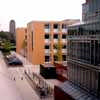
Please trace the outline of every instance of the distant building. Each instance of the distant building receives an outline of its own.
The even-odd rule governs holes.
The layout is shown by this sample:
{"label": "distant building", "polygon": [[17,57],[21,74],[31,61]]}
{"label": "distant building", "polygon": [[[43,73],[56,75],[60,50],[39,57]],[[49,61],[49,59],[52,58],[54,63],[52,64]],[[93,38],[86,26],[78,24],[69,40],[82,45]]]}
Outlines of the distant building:
{"label": "distant building", "polygon": [[16,28],[15,21],[13,20],[11,20],[9,26],[9,32],[13,34],[15,40],[16,34],[15,35],[16,32]]}

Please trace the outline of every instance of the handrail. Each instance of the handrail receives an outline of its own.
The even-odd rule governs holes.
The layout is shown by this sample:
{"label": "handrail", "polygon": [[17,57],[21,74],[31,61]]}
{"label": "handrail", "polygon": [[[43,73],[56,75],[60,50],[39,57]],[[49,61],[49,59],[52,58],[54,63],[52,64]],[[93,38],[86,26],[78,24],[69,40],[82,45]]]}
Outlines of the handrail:
{"label": "handrail", "polygon": [[[45,97],[48,97],[49,95],[49,97],[54,95],[54,89],[45,81],[46,80],[41,77],[43,76],[40,76],[35,73],[32,73],[30,76],[29,74],[25,72],[25,77],[26,75],[28,79],[32,82],[31,86],[33,87],[31,88],[34,88],[37,93],[41,95],[41,91],[44,92],[45,92]],[[35,82],[34,78],[35,76],[38,80],[38,83]],[[32,76],[31,77],[31,75],[32,75]],[[32,85],[32,84],[33,84],[34,85]]]}

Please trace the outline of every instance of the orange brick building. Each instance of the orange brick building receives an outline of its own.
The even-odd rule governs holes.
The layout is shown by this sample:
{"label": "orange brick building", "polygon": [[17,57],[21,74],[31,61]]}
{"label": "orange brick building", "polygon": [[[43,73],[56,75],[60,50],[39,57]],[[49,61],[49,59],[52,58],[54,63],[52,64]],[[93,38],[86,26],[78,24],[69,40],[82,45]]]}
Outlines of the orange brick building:
{"label": "orange brick building", "polygon": [[[67,49],[67,42],[66,38],[67,34],[67,26],[73,24],[77,22],[79,22],[79,20],[66,20],[62,21],[46,21],[48,22],[40,21],[33,21],[27,24],[27,31],[25,34],[25,31],[26,30],[22,29],[22,34],[21,33],[20,34],[21,30],[17,30],[16,33],[20,35],[17,35],[17,39],[16,40],[18,41],[17,44],[17,51],[19,54],[19,48],[21,51],[21,47],[18,45],[22,45],[22,44],[18,42],[20,41],[18,39],[22,37],[24,37],[25,41],[27,41],[26,52],[27,53],[25,53],[28,60],[34,64],[38,64],[49,63],[60,62],[58,61],[62,62],[66,61]],[[22,36],[23,33],[24,36]],[[24,35],[26,34],[26,36]]]}
{"label": "orange brick building", "polygon": [[23,47],[25,40],[25,36],[27,32],[27,29],[25,28],[17,28],[16,31],[17,35],[16,33],[16,41],[17,39],[16,44],[16,52],[22,55],[24,55],[24,47]]}

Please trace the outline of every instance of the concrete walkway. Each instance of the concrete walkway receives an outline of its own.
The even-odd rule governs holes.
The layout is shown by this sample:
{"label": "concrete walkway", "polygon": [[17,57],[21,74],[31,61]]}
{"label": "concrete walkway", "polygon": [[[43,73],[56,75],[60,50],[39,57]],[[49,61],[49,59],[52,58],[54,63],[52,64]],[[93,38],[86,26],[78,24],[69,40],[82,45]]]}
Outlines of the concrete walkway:
{"label": "concrete walkway", "polygon": [[31,63],[25,58],[19,54],[15,52],[11,52],[11,54],[16,55],[23,63],[24,68],[26,68],[26,71],[30,71],[35,73],[40,74],[40,65],[34,65]]}
{"label": "concrete walkway", "polygon": [[[26,79],[24,73],[24,71],[32,73],[34,71],[32,71],[34,66],[31,64],[24,58],[20,55],[14,52],[10,52],[15,55],[23,62],[23,66],[21,67],[22,66],[18,67],[19,66],[15,67],[10,67],[8,68],[10,75],[10,79],[12,79],[15,83],[23,99],[24,100],[40,100],[40,98],[30,85]],[[15,82],[14,80],[15,77]],[[21,79],[22,78],[24,79]]]}
{"label": "concrete walkway", "polygon": [[[35,72],[38,74],[39,74],[39,66],[37,65],[35,66],[31,64],[29,64],[29,62],[24,61],[25,59],[19,55],[17,54],[15,55],[19,56],[17,57],[24,60],[22,60],[24,63],[24,67],[9,67],[8,69],[8,67],[5,63],[2,53],[0,51],[0,100],[41,100],[40,98],[38,94],[37,96],[37,94],[32,88],[28,82],[25,78],[24,74],[23,74],[25,70],[31,73],[32,72],[34,71]],[[44,100],[53,100],[53,98],[50,97],[50,98],[41,99]],[[20,78],[24,77],[23,78],[23,79]],[[36,70],[35,68],[36,66]]]}
{"label": "concrete walkway", "polygon": [[[24,100],[40,100],[40,98],[39,97],[30,85],[26,79],[24,75],[24,69],[25,71],[24,67],[16,67],[18,68],[14,67],[16,68],[8,68],[8,69],[10,73],[10,78],[15,82],[20,94],[21,94],[21,95],[23,99]],[[15,79],[15,80],[14,81],[14,79]]]}
{"label": "concrete walkway", "polygon": [[[19,54],[15,52],[10,52],[13,54],[17,56],[23,63],[24,68],[25,68],[27,73],[32,73],[33,72],[40,76],[40,66],[38,65],[34,65],[29,62],[28,61],[28,60]],[[53,90],[54,86],[55,85],[59,85],[63,83],[56,79],[48,79],[46,80],[44,79],[46,83],[50,85],[52,88]],[[52,97],[48,97],[44,99],[41,100],[54,100],[54,96],[50,96]]]}
{"label": "concrete walkway", "polygon": [[0,51],[0,100],[23,100],[20,94],[19,93],[18,88],[17,90],[15,82],[13,82],[13,81],[9,79],[9,76],[6,65],[4,61],[2,53]]}
{"label": "concrete walkway", "polygon": [[24,100],[40,100],[40,98],[39,97],[29,84],[25,78],[22,80],[17,80],[16,83],[17,87],[19,87],[19,90]]}

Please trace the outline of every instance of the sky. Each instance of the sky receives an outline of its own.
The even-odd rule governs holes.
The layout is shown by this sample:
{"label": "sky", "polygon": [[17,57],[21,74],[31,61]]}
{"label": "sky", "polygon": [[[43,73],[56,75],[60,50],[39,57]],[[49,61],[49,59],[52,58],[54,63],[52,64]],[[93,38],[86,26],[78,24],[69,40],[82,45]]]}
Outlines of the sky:
{"label": "sky", "polygon": [[16,23],[16,27],[26,27],[28,22],[35,20],[44,21],[56,20],[59,21],[66,19],[81,19],[82,13],[82,4],[86,1],[84,0],[0,0],[0,30],[7,31],[9,31],[9,23],[11,19],[14,19]]}

